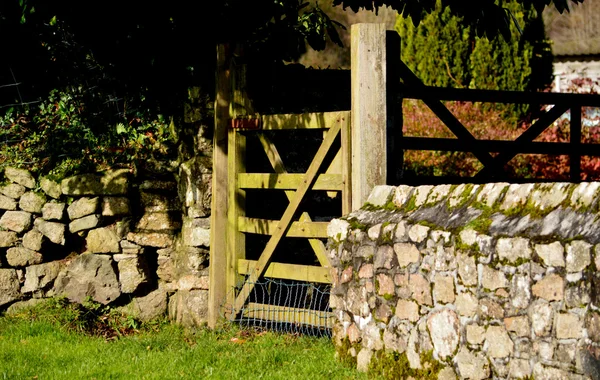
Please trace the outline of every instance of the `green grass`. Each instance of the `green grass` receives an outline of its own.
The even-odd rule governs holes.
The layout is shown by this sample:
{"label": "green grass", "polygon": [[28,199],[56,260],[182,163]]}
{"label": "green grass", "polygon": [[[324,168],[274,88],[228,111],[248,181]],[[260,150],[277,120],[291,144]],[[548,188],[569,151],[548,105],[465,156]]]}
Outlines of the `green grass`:
{"label": "green grass", "polygon": [[[89,329],[89,314],[76,311],[68,304],[46,303],[15,315],[0,317],[0,379],[177,379],[181,378],[198,379],[208,378],[229,379],[367,379],[364,375],[334,359],[334,346],[329,338],[315,338],[246,330],[230,327],[215,330],[203,329],[186,330],[182,327],[162,322],[132,327],[131,319],[108,322],[111,318],[104,314],[95,316],[95,322],[100,321],[104,328]],[[107,322],[113,330],[107,328]]]}

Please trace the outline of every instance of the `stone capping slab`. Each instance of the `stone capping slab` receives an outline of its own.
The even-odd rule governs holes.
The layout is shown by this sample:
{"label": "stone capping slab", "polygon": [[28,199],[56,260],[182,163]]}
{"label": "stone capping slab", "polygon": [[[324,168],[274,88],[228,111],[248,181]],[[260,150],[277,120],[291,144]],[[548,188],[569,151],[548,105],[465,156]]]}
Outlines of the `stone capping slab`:
{"label": "stone capping slab", "polygon": [[600,350],[600,285],[595,274],[600,267],[600,184],[592,182],[577,184],[568,183],[459,185],[378,187],[362,208],[329,223],[327,253],[332,265],[332,287],[330,304],[335,318],[332,332],[339,358],[353,360],[359,370],[367,370],[372,360],[388,360],[385,355],[404,356],[410,369],[444,368],[444,376],[460,378],[594,378]]}

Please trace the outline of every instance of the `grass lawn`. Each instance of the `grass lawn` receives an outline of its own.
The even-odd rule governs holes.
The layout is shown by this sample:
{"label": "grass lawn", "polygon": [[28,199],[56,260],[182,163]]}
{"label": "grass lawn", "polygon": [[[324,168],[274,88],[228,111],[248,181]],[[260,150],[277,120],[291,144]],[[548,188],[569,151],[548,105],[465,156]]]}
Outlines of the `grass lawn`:
{"label": "grass lawn", "polygon": [[51,301],[9,316],[0,316],[0,379],[174,379],[183,378],[200,379],[204,378],[229,379],[367,379],[364,375],[334,359],[334,346],[328,338],[314,338],[245,330],[232,327],[216,330],[201,329],[187,330],[177,326],[162,322],[140,325],[134,320],[100,308],[92,311],[63,302]]}

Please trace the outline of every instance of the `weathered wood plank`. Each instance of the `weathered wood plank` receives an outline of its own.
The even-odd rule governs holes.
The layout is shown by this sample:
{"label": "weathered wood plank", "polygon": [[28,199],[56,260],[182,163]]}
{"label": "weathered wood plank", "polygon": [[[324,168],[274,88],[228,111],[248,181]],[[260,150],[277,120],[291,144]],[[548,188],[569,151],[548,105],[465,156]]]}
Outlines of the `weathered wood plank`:
{"label": "weathered wood plank", "polygon": [[215,327],[220,316],[220,308],[225,299],[227,291],[226,279],[227,275],[227,239],[225,231],[227,230],[228,178],[228,165],[227,161],[228,143],[227,131],[231,98],[230,69],[230,55],[227,47],[220,44],[217,48],[217,75],[216,80],[215,123],[213,142],[213,165],[212,186],[213,192],[211,204],[211,224],[209,282],[208,317],[208,323],[210,327]]}
{"label": "weathered wood plank", "polygon": [[[292,264],[278,263],[271,262],[265,271],[264,277],[283,279],[330,284],[331,282],[331,278],[330,269],[324,267]],[[256,261],[240,259],[238,262],[238,270],[240,274],[246,274],[250,273],[251,269],[256,265]]]}
{"label": "weathered wood plank", "polygon": [[244,308],[243,317],[267,321],[274,321],[283,323],[298,324],[326,328],[332,328],[333,324],[334,316],[332,312],[297,308],[281,306],[254,303],[250,303]]}
{"label": "weathered wood plank", "polygon": [[[294,237],[327,238],[327,228],[328,222],[297,221],[299,222],[292,222],[285,236],[288,237]],[[265,235],[272,235],[276,230],[279,220],[272,220],[255,218],[251,218],[240,216],[238,219],[238,231],[245,233],[249,233]]]}
{"label": "weathered wood plank", "polygon": [[421,99],[426,96],[434,96],[437,100],[450,101],[482,102],[515,104],[532,104],[547,105],[560,104],[583,107],[600,107],[600,97],[596,95],[586,94],[555,93],[547,92],[531,92],[467,89],[445,88],[426,86],[422,86],[416,87],[407,85],[402,87],[402,94],[405,99]]}
{"label": "weathered wood plank", "polygon": [[[296,174],[260,173],[240,173],[238,176],[238,187],[244,189],[268,189],[291,190],[295,190],[301,185],[304,178],[304,174]],[[338,174],[319,174],[315,183],[311,189],[313,190],[341,191],[344,185],[342,175]]]}
{"label": "weathered wood plank", "polygon": [[237,297],[233,306],[233,312],[237,315],[246,301],[250,293],[253,289],[257,280],[261,277],[270,261],[274,251],[278,243],[286,233],[299,206],[307,192],[314,182],[318,171],[322,165],[324,159],[334,142],[341,129],[341,124],[335,124],[330,130],[317,152],[308,169],[303,183],[296,192],[295,196],[286,209],[274,233],[269,240],[258,261],[246,281]]}
{"label": "weathered wood plank", "polygon": [[336,111],[334,112],[310,113],[298,114],[261,115],[261,124],[263,130],[274,130],[297,129],[328,129],[337,124],[343,123],[350,113],[350,111]]}
{"label": "weathered wood plank", "polygon": [[352,210],[352,134],[351,130],[352,126],[352,121],[350,116],[345,120],[345,124],[342,126],[341,133],[342,168],[342,174],[343,188],[341,196],[342,196],[342,215],[348,215]]}
{"label": "weathered wood plank", "polygon": [[599,144],[580,143],[580,144],[561,142],[525,142],[515,143],[515,141],[497,140],[478,140],[472,145],[465,145],[459,139],[431,138],[414,137],[403,137],[402,148],[408,150],[454,151],[459,152],[471,152],[474,144],[479,149],[491,152],[513,152],[517,154],[538,154],[561,155],[570,155],[574,153],[586,156],[600,156],[600,148]]}
{"label": "weathered wood plank", "polygon": [[352,210],[358,209],[363,206],[374,186],[386,184],[387,176],[386,164],[387,156],[387,148],[386,129],[387,125],[386,106],[386,29],[385,24],[375,24],[359,23],[351,26],[351,71],[352,135],[351,141],[352,147]]}

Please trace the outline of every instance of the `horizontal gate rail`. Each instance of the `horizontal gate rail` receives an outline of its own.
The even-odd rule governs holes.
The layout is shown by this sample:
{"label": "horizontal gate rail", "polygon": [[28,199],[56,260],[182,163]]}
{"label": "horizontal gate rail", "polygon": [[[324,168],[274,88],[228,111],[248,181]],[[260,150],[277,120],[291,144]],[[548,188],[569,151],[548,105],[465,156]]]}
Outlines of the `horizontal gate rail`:
{"label": "horizontal gate rail", "polygon": [[[271,278],[312,282],[330,284],[331,282],[331,278],[330,269],[325,267],[293,264],[290,264],[271,262],[265,271],[264,276]],[[239,259],[238,262],[238,272],[241,274],[249,274],[257,262],[254,260]]]}
{"label": "horizontal gate rail", "polygon": [[[300,221],[296,222],[292,222],[290,227],[285,237],[325,238],[327,238],[327,228],[328,222],[307,222]],[[265,235],[272,235],[276,230],[279,220],[272,220],[256,218],[242,217],[238,217],[238,231],[246,233],[251,233]]]}
{"label": "horizontal gate rail", "polygon": [[324,311],[318,311],[306,309],[281,306],[274,306],[270,305],[267,309],[263,304],[249,303],[245,306],[242,314],[244,318],[248,318],[294,324],[298,324],[328,328],[332,328],[333,322],[333,313]]}
{"label": "horizontal gate rail", "polygon": [[[244,189],[269,189],[296,190],[302,183],[304,179],[304,174],[282,174],[260,173],[238,173],[238,187]],[[344,187],[344,183],[342,175],[336,174],[319,174],[311,190],[341,191]]]}

